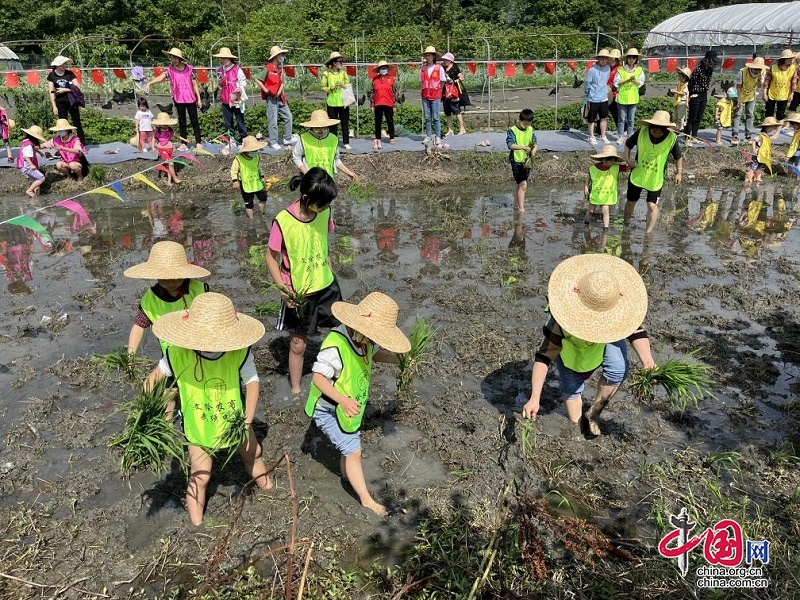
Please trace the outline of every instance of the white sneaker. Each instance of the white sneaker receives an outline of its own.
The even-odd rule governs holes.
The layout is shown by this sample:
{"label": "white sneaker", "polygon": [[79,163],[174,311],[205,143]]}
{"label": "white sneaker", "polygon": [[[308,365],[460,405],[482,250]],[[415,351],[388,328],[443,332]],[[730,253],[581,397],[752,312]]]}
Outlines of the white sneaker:
{"label": "white sneaker", "polygon": [[423,139],[422,143],[427,145],[431,143],[431,138],[428,136],[427,136]]}
{"label": "white sneaker", "polygon": [[594,136],[589,136],[588,141],[591,145],[597,145],[598,143],[598,141],[596,137]]}
{"label": "white sneaker", "polygon": [[289,140],[289,144],[293,144],[298,142],[299,140],[299,138],[297,134],[291,134],[293,135],[289,138],[286,138]]}
{"label": "white sneaker", "polygon": [[437,146],[441,145],[441,138],[437,136],[434,140],[434,144]]}
{"label": "white sneaker", "polygon": [[601,141],[605,144],[610,144],[610,142],[607,136],[605,135],[604,134],[601,138]]}
{"label": "white sneaker", "polygon": [[350,150],[352,149],[351,145],[348,143],[349,144],[344,144],[344,149],[349,151]]}
{"label": "white sneaker", "polygon": [[283,150],[284,148],[284,147],[277,143],[274,143],[270,145],[270,148],[274,150]]}
{"label": "white sneaker", "polygon": [[621,146],[624,145],[627,139],[625,135],[621,135],[618,137],[617,144]]}

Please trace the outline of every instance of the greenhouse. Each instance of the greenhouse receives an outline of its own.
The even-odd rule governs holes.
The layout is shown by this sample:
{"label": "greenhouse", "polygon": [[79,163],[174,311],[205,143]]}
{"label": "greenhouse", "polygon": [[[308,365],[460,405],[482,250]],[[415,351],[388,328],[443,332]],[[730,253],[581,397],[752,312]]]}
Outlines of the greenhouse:
{"label": "greenhouse", "polygon": [[17,55],[6,46],[4,44],[0,44],[0,71],[6,71],[21,70],[22,68],[21,64]]}

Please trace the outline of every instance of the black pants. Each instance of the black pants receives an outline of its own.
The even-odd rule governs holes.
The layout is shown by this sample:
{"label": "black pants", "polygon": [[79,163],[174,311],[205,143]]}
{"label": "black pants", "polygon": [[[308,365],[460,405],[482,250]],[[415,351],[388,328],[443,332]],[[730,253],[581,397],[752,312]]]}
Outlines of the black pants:
{"label": "black pants", "polygon": [[239,136],[240,143],[244,137],[248,135],[248,131],[244,121],[244,115],[240,109],[236,107],[233,108],[226,104],[222,104],[222,112],[224,121],[228,132],[231,136],[235,136],[236,130],[235,128],[234,130],[233,119],[235,115]]}
{"label": "black pants", "polygon": [[800,106],[800,92],[794,92],[791,101],[789,105],[789,112],[793,112],[797,110],[798,106]]}
{"label": "black pants", "polygon": [[782,121],[786,114],[786,110],[788,102],[788,98],[787,100],[767,100],[765,104],[765,117],[774,116],[778,121]]}
{"label": "black pants", "polygon": [[68,114],[71,118],[71,123],[76,129],[76,134],[84,145],[86,145],[85,135],[82,126],[80,115],[80,107],[76,105],[71,106],[69,102],[57,102],[56,105],[59,119],[67,119]]}
{"label": "black pants", "polygon": [[394,117],[394,112],[393,107],[389,106],[374,106],[375,132],[375,140],[381,140],[381,125],[383,117],[385,116],[387,124],[387,129],[390,140],[395,138]]}
{"label": "black pants", "polygon": [[182,139],[186,140],[188,135],[187,124],[187,111],[192,125],[196,143],[201,143],[202,137],[199,123],[196,103],[179,103],[175,102],[175,106],[177,111],[179,130],[179,134]]}
{"label": "black pants", "polygon": [[689,98],[687,110],[687,121],[683,132],[696,138],[699,128],[700,122],[703,116],[707,102],[707,92]]}
{"label": "black pants", "polygon": [[[349,144],[350,131],[349,130],[349,120],[350,110],[349,106],[345,107],[336,107],[327,105],[327,113],[330,119],[338,119],[341,121],[342,131],[342,138],[343,144]],[[338,135],[338,126],[333,124],[329,129],[334,135]]]}

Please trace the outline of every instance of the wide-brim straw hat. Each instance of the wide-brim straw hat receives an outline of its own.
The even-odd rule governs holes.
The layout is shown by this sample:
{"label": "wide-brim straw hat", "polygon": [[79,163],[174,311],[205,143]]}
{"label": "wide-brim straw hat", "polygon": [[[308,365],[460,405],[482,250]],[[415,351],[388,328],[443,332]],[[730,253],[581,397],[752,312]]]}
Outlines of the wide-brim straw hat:
{"label": "wide-brim straw hat", "polygon": [[72,130],[77,129],[70,124],[68,120],[64,119],[57,119],[56,124],[48,130],[55,132],[65,130]]}
{"label": "wide-brim straw hat", "polygon": [[139,135],[135,135],[130,138],[129,143],[131,145],[136,148],[140,150],[142,149],[141,146],[140,136]]}
{"label": "wide-brim straw hat", "polygon": [[610,343],[625,339],[642,325],[647,312],[648,302],[646,286],[636,269],[624,260],[607,254],[585,254],[566,259],[555,268],[548,282],[548,300],[551,314],[564,331],[586,342],[595,343]]}
{"label": "wide-brim straw hat", "polygon": [[639,57],[641,56],[637,48],[633,47],[629,48],[625,54],[626,57],[631,56]]}
{"label": "wide-brim straw hat", "polygon": [[312,112],[309,120],[301,123],[301,126],[309,128],[317,128],[328,127],[339,124],[341,120],[329,118],[325,110],[319,109]]}
{"label": "wide-brim straw hat", "polygon": [[286,50],[281,48],[282,47],[275,45],[277,46],[272,46],[270,50],[270,54],[268,60],[269,61],[281,54],[286,54],[287,52]]}
{"label": "wide-brim straw hat", "polygon": [[609,50],[605,48],[603,48],[597,53],[596,57],[599,58],[603,57],[607,58],[611,58],[611,56]]}
{"label": "wide-brim straw hat", "polygon": [[178,347],[207,352],[226,352],[250,347],[265,335],[265,327],[259,320],[236,311],[230,298],[218,293],[208,292],[196,296],[188,310],[169,313],[157,319],[153,325],[153,332],[158,338]]}
{"label": "wide-brim straw hat", "polygon": [[258,141],[256,137],[251,135],[247,135],[243,140],[241,145],[238,150],[241,152],[256,152],[266,147],[268,142]]}
{"label": "wide-brim straw hat", "polygon": [[44,135],[42,128],[36,125],[33,125],[28,128],[22,128],[21,131],[34,137],[46,143],[47,139]]}
{"label": "wide-brim straw hat", "polygon": [[382,60],[378,62],[376,66],[376,69],[378,69],[382,67],[389,67],[390,65],[391,64],[384,60]]}
{"label": "wide-brim straw hat", "polygon": [[410,341],[397,326],[397,319],[399,312],[398,304],[391,298],[380,292],[371,292],[357,305],[340,301],[334,302],[331,309],[334,316],[344,324],[365,336],[375,343],[388,351],[398,353],[407,353],[411,348]]}
{"label": "wide-brim straw hat", "polygon": [[789,49],[785,49],[781,52],[780,57],[780,59],[793,59],[796,57],[796,53]]}
{"label": "wide-brim straw hat", "polygon": [[445,61],[451,62],[451,63],[455,61],[455,57],[454,56],[451,52],[447,52],[441,56],[440,60]]}
{"label": "wide-brim straw hat", "polygon": [[604,145],[599,153],[591,155],[590,158],[597,160],[601,160],[605,158],[614,158],[618,162],[624,162],[624,158],[620,157],[617,151],[616,146],[612,144],[607,144],[609,145]]}
{"label": "wide-brim straw hat", "polygon": [[73,61],[67,57],[62,55],[58,55],[52,60],[51,65],[53,67],[57,67],[68,64]]}
{"label": "wide-brim straw hat", "polygon": [[227,47],[221,47],[218,53],[211,56],[218,58],[227,58],[233,60],[237,60],[238,56],[234,55],[231,50]]}
{"label": "wide-brim straw hat", "polygon": [[757,56],[750,61],[745,63],[745,67],[750,68],[764,70],[768,68],[766,65],[763,57]]}
{"label": "wide-brim straw hat", "polygon": [[210,272],[204,268],[193,264],[189,261],[185,249],[181,244],[171,241],[161,241],[154,244],[151,249],[147,261],[130,267],[124,271],[124,276],[131,278],[144,279],[180,280],[190,278],[200,278],[209,276]]}
{"label": "wide-brim straw hat", "polygon": [[800,124],[800,113],[796,112],[791,112],[786,115],[784,121],[787,122],[799,124]]}
{"label": "wide-brim straw hat", "polygon": [[678,71],[685,75],[688,78],[690,78],[692,74],[692,70],[687,66],[678,69]]}
{"label": "wide-brim straw hat", "polygon": [[152,125],[157,126],[173,126],[177,124],[177,120],[169,116],[169,114],[164,112],[160,112],[155,119],[152,120]]}
{"label": "wide-brim straw hat", "polygon": [[178,47],[174,47],[167,51],[162,51],[162,53],[168,56],[174,56],[178,58],[183,62],[187,62],[187,60],[184,56],[182,51]]}
{"label": "wide-brim straw hat", "polygon": [[439,54],[434,46],[427,46],[422,53],[423,56],[428,54],[432,54],[436,57],[440,56],[439,55]]}
{"label": "wide-brim straw hat", "polygon": [[622,57],[622,55],[619,49],[615,48],[609,52],[609,57],[613,59],[618,59]]}
{"label": "wide-brim straw hat", "polygon": [[328,65],[339,59],[345,60],[344,59],[345,57],[340,53],[336,51],[332,52],[331,52],[328,58],[325,62],[326,67]]}
{"label": "wide-brim straw hat", "polygon": [[758,125],[756,126],[760,128],[762,127],[775,126],[780,126],[781,124],[775,117],[769,116],[771,117],[766,117],[763,122]]}
{"label": "wide-brim straw hat", "polygon": [[657,110],[650,119],[642,119],[641,122],[646,124],[651,125],[659,126],[669,128],[674,128],[678,126],[673,122],[670,121],[671,117],[669,112],[664,110]]}

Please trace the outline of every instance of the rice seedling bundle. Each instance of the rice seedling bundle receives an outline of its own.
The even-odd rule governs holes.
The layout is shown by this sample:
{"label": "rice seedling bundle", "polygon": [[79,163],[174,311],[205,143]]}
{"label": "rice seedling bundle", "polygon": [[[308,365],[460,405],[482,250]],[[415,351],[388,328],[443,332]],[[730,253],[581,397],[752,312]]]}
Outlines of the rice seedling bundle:
{"label": "rice seedling bundle", "polygon": [[258,316],[277,316],[280,311],[280,304],[276,302],[272,301],[266,301],[257,305],[254,309],[254,314]]}
{"label": "rice seedling bundle", "polygon": [[711,396],[710,387],[714,382],[711,378],[711,367],[697,363],[691,363],[678,359],[671,359],[663,364],[651,369],[640,369],[632,377],[631,385],[634,395],[638,398],[644,400],[652,400],[655,392],[655,386],[660,384],[664,389],[670,402],[682,413],[690,405],[696,409],[700,400],[706,396]]}
{"label": "rice seedling bundle", "polygon": [[217,455],[220,451],[224,452],[226,456],[223,467],[227,464],[234,455],[238,453],[239,447],[248,440],[249,432],[249,428],[245,421],[244,413],[239,412],[232,412],[222,415],[226,423],[226,428],[217,443],[215,448],[211,450],[211,455]]}
{"label": "rice seedling bundle", "polygon": [[106,354],[93,354],[90,360],[94,364],[99,365],[106,370],[115,369],[120,371],[133,381],[139,379],[139,375],[137,371],[135,354],[129,353],[126,347],[118,347]]}
{"label": "rice seedling bundle", "polygon": [[405,391],[419,372],[419,368],[428,362],[432,350],[431,346],[437,330],[425,319],[417,319],[411,329],[409,337],[411,348],[409,352],[400,356],[400,367],[397,382],[397,389],[398,393]]}

